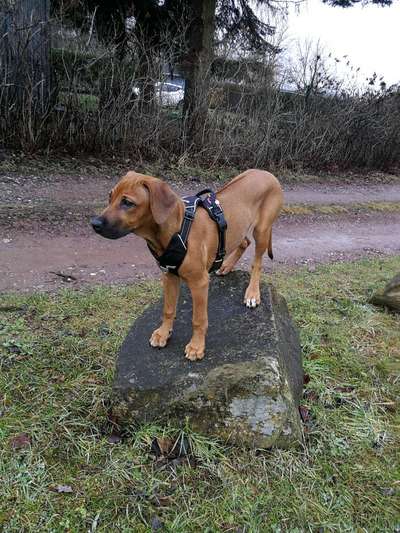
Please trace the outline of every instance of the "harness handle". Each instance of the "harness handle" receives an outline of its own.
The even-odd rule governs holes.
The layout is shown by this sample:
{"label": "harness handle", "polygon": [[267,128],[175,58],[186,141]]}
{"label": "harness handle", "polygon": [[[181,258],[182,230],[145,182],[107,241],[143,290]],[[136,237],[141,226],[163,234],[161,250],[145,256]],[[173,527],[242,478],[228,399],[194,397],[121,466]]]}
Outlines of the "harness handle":
{"label": "harness handle", "polygon": [[203,195],[207,193],[208,194],[212,193],[214,192],[210,189],[203,189],[203,190],[197,193],[196,195],[197,197],[201,197]]}

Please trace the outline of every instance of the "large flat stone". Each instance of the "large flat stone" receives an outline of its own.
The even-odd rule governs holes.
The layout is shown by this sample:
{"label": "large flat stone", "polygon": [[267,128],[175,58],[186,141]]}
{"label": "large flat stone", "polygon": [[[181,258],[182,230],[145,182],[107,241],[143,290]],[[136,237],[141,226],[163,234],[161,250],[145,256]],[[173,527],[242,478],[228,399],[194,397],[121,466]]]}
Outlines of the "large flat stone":
{"label": "large flat stone", "polygon": [[135,321],[122,346],[118,357],[114,389],[116,393],[116,409],[120,417],[128,421],[168,421],[182,425],[188,420],[191,427],[203,433],[227,439],[241,445],[264,448],[275,446],[287,447],[301,439],[301,425],[298,410],[303,384],[302,360],[298,334],[290,318],[285,300],[269,285],[262,283],[262,304],[255,309],[247,309],[242,302],[249,277],[246,272],[236,271],[223,278],[214,277],[210,283],[209,304],[209,326],[205,359],[192,363],[184,358],[184,347],[190,339],[192,303],[186,286],[182,291],[173,335],[165,349],[153,349],[148,342],[153,329],[158,327],[162,310],[162,301],[151,306]]}

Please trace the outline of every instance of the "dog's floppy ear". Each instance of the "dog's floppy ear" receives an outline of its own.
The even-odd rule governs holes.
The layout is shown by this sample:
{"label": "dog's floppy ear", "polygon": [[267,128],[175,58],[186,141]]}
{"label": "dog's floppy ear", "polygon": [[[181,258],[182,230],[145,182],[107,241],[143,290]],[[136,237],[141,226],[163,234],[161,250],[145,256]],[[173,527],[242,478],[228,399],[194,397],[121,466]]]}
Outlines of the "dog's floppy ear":
{"label": "dog's floppy ear", "polygon": [[150,199],[150,207],[153,218],[157,224],[162,224],[168,217],[177,202],[177,196],[166,183],[157,179],[156,179],[143,182],[143,186],[148,190]]}

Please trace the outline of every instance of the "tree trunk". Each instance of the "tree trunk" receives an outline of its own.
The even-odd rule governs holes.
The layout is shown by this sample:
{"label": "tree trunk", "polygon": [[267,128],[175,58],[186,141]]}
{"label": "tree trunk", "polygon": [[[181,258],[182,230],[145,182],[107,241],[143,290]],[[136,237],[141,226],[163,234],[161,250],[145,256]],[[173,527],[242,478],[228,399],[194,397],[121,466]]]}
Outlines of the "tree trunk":
{"label": "tree trunk", "polygon": [[183,139],[184,149],[193,146],[202,147],[208,110],[208,99],[211,65],[213,58],[215,23],[216,0],[190,0],[190,15],[191,21],[188,33],[188,52],[183,64],[185,69],[186,79],[183,115]]}
{"label": "tree trunk", "polygon": [[18,0],[14,3],[10,0],[7,7],[1,13],[2,17],[1,26],[3,30],[0,47],[0,60],[3,85],[5,92],[2,96],[3,102],[9,107],[13,105],[22,110],[22,106],[29,106],[29,112],[42,114],[48,110],[51,93],[50,42],[49,15],[50,0]]}
{"label": "tree trunk", "polygon": [[116,57],[121,60],[125,57],[127,49],[127,43],[126,20],[128,13],[126,2],[117,0],[113,2],[109,2],[102,1],[96,4],[95,21],[97,36],[100,41],[106,45],[116,45]]}

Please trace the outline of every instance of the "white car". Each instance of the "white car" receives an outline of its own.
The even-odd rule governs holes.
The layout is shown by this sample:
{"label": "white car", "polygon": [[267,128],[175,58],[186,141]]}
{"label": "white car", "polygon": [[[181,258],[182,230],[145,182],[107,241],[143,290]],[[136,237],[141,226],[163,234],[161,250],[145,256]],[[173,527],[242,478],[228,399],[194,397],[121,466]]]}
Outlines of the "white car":
{"label": "white car", "polygon": [[160,105],[165,106],[172,106],[177,105],[183,101],[184,97],[184,89],[179,85],[174,84],[166,82],[156,82],[155,85],[156,98],[158,99]]}

